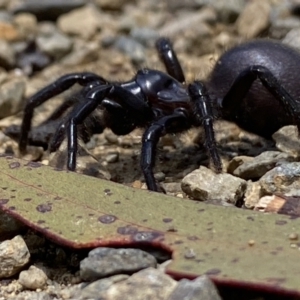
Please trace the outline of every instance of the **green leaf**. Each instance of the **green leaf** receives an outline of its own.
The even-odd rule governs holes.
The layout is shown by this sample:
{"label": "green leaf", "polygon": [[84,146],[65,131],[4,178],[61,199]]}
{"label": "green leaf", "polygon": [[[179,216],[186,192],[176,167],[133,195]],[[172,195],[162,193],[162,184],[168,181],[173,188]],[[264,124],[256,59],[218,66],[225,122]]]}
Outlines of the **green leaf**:
{"label": "green leaf", "polygon": [[70,172],[55,170],[47,166],[10,157],[0,157],[0,203],[2,209],[58,243],[76,248],[90,248],[100,246],[130,246],[149,245],[161,247],[172,252],[173,261],[167,268],[168,273],[178,278],[186,277],[192,278],[205,273],[210,275],[216,283],[250,287],[254,289],[283,292],[300,296],[300,242],[288,238],[300,235],[300,219],[281,215],[270,215],[239,209],[209,205],[194,201],[171,197],[161,194],[131,188],[110,182]]}

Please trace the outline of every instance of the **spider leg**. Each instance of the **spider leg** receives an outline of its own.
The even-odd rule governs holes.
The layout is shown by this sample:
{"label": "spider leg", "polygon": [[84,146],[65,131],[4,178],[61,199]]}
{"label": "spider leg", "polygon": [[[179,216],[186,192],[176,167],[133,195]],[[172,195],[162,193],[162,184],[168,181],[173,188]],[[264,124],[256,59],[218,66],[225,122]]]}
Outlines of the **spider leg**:
{"label": "spider leg", "polygon": [[144,124],[147,119],[151,119],[153,115],[151,108],[144,102],[139,98],[130,92],[120,86],[111,85],[107,84],[108,85],[101,85],[94,88],[86,94],[86,102],[78,106],[77,107],[68,118],[69,122],[64,125],[68,130],[68,159],[67,168],[72,171],[75,170],[76,164],[77,142],[77,125],[82,123],[86,117],[92,113],[103,101],[106,98],[112,98],[117,102],[126,110],[132,111],[132,115],[133,113],[136,121],[135,126],[142,124]]}
{"label": "spider leg", "polygon": [[185,81],[185,78],[181,65],[173,48],[172,44],[170,40],[164,37],[157,39],[156,46],[157,50],[161,60],[162,60],[169,75],[170,75],[177,80],[182,83],[186,82]]}
{"label": "spider leg", "polygon": [[72,97],[63,102],[58,108],[56,108],[52,113],[46,120],[42,122],[39,126],[44,125],[51,121],[57,120],[58,119],[64,114],[66,110],[76,103],[76,99]]}
{"label": "spider leg", "polygon": [[49,99],[67,90],[76,83],[85,86],[92,82],[96,82],[107,83],[102,77],[92,73],[85,72],[83,73],[76,73],[68,74],[59,78],[51,84],[45,87],[29,98],[24,110],[24,114],[21,126],[21,131],[19,143],[19,148],[20,152],[24,153],[26,151],[26,147],[28,139],[28,134],[31,128],[31,122],[33,117],[33,113],[34,109]]}
{"label": "spider leg", "polygon": [[258,78],[264,86],[281,104],[287,115],[293,119],[294,123],[297,127],[300,133],[300,107],[298,102],[294,100],[291,96],[278,81],[268,68],[259,65],[255,65],[248,68],[241,72],[232,85],[230,89],[222,100],[221,104],[225,111],[232,112],[236,111],[240,104],[242,100],[246,95],[250,89],[253,82]]}
{"label": "spider leg", "polygon": [[212,109],[211,104],[212,103],[204,84],[199,81],[195,81],[188,86],[189,93],[192,101],[194,102],[195,108],[195,112],[197,116],[200,120],[205,132],[206,141],[205,145],[211,157],[216,170],[219,174],[222,170],[222,164],[218,153],[217,148],[213,126],[213,118],[214,118]]}
{"label": "spider leg", "polygon": [[156,183],[153,172],[153,168],[155,164],[156,151],[156,147],[160,137],[168,133],[173,133],[182,131],[191,127],[186,114],[181,110],[177,109],[172,115],[165,116],[159,119],[150,125],[145,131],[142,138],[141,166],[148,189],[154,191],[160,191]]}

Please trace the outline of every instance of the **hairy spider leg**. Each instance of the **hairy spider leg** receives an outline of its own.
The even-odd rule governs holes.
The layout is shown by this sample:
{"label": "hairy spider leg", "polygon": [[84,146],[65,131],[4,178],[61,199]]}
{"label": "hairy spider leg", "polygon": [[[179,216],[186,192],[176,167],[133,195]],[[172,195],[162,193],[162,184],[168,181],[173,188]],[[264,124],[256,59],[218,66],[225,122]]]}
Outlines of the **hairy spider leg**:
{"label": "hairy spider leg", "polygon": [[278,81],[268,68],[258,65],[253,66],[249,67],[242,71],[236,79],[227,93],[221,101],[221,105],[225,111],[232,115],[233,112],[238,110],[237,109],[246,95],[250,89],[253,83],[258,78],[264,86],[280,103],[285,111],[286,114],[293,119],[294,123],[297,127],[300,134],[300,109],[299,104],[293,98]]}
{"label": "hairy spider leg", "polygon": [[31,128],[31,124],[33,116],[34,109],[46,101],[55,96],[67,90],[76,83],[85,86],[90,83],[98,81],[106,84],[106,80],[99,76],[93,73],[85,72],[80,73],[73,73],[65,75],[56,80],[52,84],[48,85],[29,98],[24,110],[24,114],[21,126],[21,131],[19,143],[19,149],[21,153],[25,153],[28,139],[28,135]]}
{"label": "hairy spider leg", "polygon": [[145,131],[142,138],[142,143],[141,160],[140,164],[148,189],[150,190],[159,192],[160,190],[155,180],[153,170],[155,164],[156,150],[157,145],[160,138],[168,133],[174,133],[182,131],[191,127],[190,123],[184,109],[176,109],[173,114],[163,117],[157,120],[150,125]]}
{"label": "hairy spider leg", "polygon": [[87,116],[89,116],[101,103],[105,98],[114,99],[118,103],[125,109],[132,111],[136,117],[136,125],[143,124],[149,119],[150,121],[153,117],[153,113],[150,107],[146,103],[126,89],[120,86],[116,86],[112,84],[97,86],[89,92],[86,96],[86,102],[80,105],[70,114],[68,124],[65,125],[68,131],[68,157],[67,168],[72,171],[74,171],[76,167],[77,139],[77,125],[81,124]]}
{"label": "hairy spider leg", "polygon": [[212,102],[208,94],[207,90],[202,82],[198,81],[194,81],[193,83],[188,86],[189,93],[191,100],[195,106],[195,112],[197,117],[200,120],[205,132],[206,139],[205,145],[213,162],[216,171],[219,173],[222,171],[222,165],[220,157],[217,148],[214,131],[213,124],[214,117],[211,105]]}
{"label": "hairy spider leg", "polygon": [[180,82],[183,83],[185,82],[185,78],[181,65],[173,48],[172,44],[170,40],[164,37],[157,39],[156,46],[157,50],[160,58],[164,64],[168,74]]}

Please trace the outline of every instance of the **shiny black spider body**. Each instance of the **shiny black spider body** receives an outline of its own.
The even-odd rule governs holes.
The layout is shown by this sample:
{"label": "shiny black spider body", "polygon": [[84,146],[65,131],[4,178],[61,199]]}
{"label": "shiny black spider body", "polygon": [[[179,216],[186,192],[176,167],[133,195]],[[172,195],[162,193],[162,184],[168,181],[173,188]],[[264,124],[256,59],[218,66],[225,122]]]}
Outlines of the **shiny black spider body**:
{"label": "shiny black spider body", "polygon": [[160,57],[167,68],[167,73],[156,70],[146,69],[139,70],[134,78],[128,82],[120,83],[110,82],[93,73],[79,73],[65,75],[32,96],[27,103],[21,128],[19,147],[21,152],[25,152],[34,109],[52,97],[68,89],[76,83],[83,86],[82,94],[85,100],[77,105],[67,101],[53,114],[50,120],[57,119],[67,107],[74,105],[73,109],[58,127],[50,145],[50,151],[57,150],[62,141],[66,130],[68,138],[68,170],[74,170],[76,165],[77,139],[78,126],[96,109],[100,107],[104,112],[104,119],[97,121],[92,132],[101,132],[104,127],[110,127],[114,133],[121,135],[127,134],[137,127],[145,128],[142,140],[141,166],[149,190],[158,191],[159,189],[154,179],[153,170],[155,159],[156,147],[160,137],[168,133],[182,132],[194,126],[203,126],[205,134],[205,143],[216,170],[220,172],[222,167],[215,140],[213,126],[213,121],[216,117],[236,122],[239,126],[268,138],[283,125],[295,124],[300,128],[299,112],[300,94],[300,56],[296,51],[279,43],[265,40],[246,43],[227,51],[218,61],[209,78],[205,84],[197,80],[186,86],[184,74],[169,40],[161,37],[156,44]]}

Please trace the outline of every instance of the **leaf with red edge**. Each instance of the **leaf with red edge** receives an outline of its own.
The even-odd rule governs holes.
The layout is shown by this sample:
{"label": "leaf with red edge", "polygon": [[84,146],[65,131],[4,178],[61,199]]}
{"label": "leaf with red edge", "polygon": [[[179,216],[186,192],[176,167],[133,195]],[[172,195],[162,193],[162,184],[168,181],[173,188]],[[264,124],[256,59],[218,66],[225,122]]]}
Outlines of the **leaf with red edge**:
{"label": "leaf with red edge", "polygon": [[194,278],[202,274],[208,274],[218,284],[252,288],[256,290],[274,291],[300,297],[300,242],[289,240],[289,235],[300,236],[300,219],[280,215],[270,215],[238,209],[208,205],[194,201],[171,197],[161,194],[131,188],[110,182],[70,172],[56,170],[38,163],[29,162],[11,157],[1,157],[0,162],[0,203],[2,209],[36,230],[58,243],[76,248],[91,248],[99,246],[131,246],[148,245],[157,246],[172,252],[173,260],[166,272],[178,278]]}

